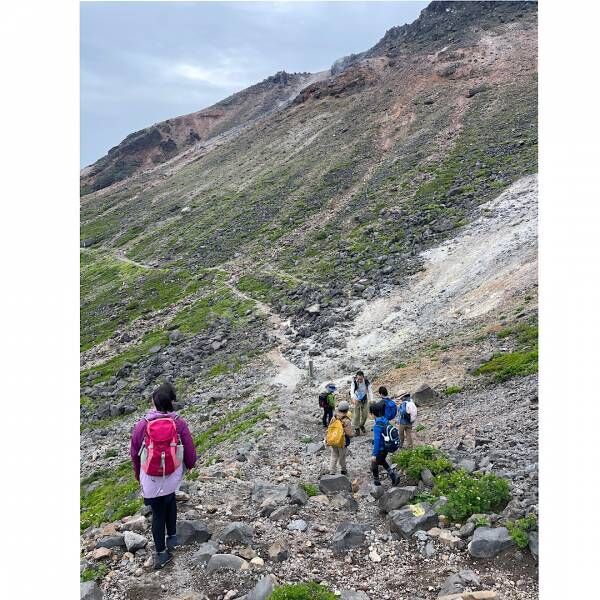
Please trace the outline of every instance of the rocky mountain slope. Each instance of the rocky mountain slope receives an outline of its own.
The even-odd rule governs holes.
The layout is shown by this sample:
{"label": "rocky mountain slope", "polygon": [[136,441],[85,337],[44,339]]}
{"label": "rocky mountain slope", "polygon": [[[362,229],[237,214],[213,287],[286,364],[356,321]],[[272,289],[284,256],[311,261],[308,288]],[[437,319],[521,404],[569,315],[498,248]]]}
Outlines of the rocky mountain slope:
{"label": "rocky mountain slope", "polygon": [[[328,74],[265,82],[240,94],[229,114],[204,133],[206,141],[181,146],[151,168],[137,167],[128,177],[81,196],[82,571],[85,579],[97,579],[107,598],[241,598],[269,573],[280,582],[317,580],[351,598],[434,598],[459,588],[487,590],[501,598],[535,598],[538,595],[535,535],[530,532],[529,551],[496,539],[493,559],[478,558],[479,537],[502,535],[502,524],[537,513],[537,255],[536,3],[432,2],[413,24],[393,28],[371,49],[339,61]],[[315,396],[324,381],[334,380],[345,394],[350,373],[364,367],[377,385],[384,383],[394,392],[421,389],[419,443],[441,449],[453,464],[482,475],[489,473],[509,482],[511,501],[480,520],[448,522],[429,515],[407,538],[396,535],[403,517],[373,495],[369,472],[369,435],[351,443],[350,480],[330,490],[322,477],[327,464]],[[149,393],[159,381],[174,381],[199,451],[199,468],[189,475],[180,498],[181,518],[199,529],[178,554],[175,564],[157,575],[143,565],[150,554],[149,546],[138,539],[138,548],[128,553],[121,532],[129,531],[150,540],[146,516],[134,516],[142,506],[127,463],[127,441],[131,426],[144,411]],[[432,503],[430,482],[404,474],[402,489],[418,483],[416,503],[426,516]],[[209,576],[202,558],[217,551],[236,556],[213,561]],[[121,158],[138,160],[137,148],[120,147]],[[81,185],[93,187],[96,175],[84,170]],[[326,492],[305,498],[298,488]],[[215,567],[219,560],[240,572]],[[182,134],[188,124],[178,121],[177,131]],[[198,547],[212,535],[212,547]],[[101,548],[112,536],[114,547]]]}

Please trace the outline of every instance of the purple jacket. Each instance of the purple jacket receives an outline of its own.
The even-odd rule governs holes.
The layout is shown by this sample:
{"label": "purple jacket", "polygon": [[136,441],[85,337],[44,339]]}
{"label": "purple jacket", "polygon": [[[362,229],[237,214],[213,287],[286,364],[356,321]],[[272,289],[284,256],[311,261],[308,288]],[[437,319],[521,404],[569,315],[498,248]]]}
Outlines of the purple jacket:
{"label": "purple jacket", "polygon": [[[177,416],[175,412],[169,413],[164,413],[154,410],[148,413],[145,418],[140,420],[133,429],[131,439],[130,453],[134,471],[137,480],[140,481],[140,474],[141,460],[139,454],[145,436],[147,420],[169,417],[175,418]],[[188,426],[183,418],[177,417],[175,421],[177,432],[184,447],[184,457],[183,462],[188,470],[193,468],[197,460],[196,451]]]}

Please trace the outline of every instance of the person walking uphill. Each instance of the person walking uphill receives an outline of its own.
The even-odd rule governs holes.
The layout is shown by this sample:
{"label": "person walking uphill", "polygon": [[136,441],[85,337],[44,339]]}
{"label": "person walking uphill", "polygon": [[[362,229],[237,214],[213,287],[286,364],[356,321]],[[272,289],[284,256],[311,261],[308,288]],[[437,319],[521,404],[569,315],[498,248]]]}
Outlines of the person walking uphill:
{"label": "person walking uphill", "polygon": [[390,398],[387,388],[383,386],[379,386],[378,390],[381,400],[384,404],[385,409],[385,413],[384,415],[388,421],[392,421],[396,416],[397,412],[397,408],[396,404],[393,399]]}
{"label": "person walking uphill", "polygon": [[398,415],[397,420],[401,446],[403,448],[405,436],[406,434],[407,448],[413,448],[412,430],[417,417],[417,408],[411,397],[410,393],[405,393],[400,399],[400,403],[398,409]]}
{"label": "person walking uphill", "polygon": [[379,466],[383,466],[387,472],[393,485],[397,485],[399,478],[395,471],[391,468],[386,459],[388,454],[385,444],[384,436],[389,425],[389,421],[385,416],[386,404],[382,401],[370,404],[369,409],[370,413],[375,417],[375,424],[373,430],[374,436],[371,463],[371,468],[375,486],[380,486],[379,473]]}
{"label": "person walking uphill", "polygon": [[151,507],[152,513],[152,533],[155,546],[154,569],[160,569],[173,558],[171,552],[177,544],[176,531],[177,511],[175,493],[181,482],[184,472],[184,466],[189,470],[193,468],[196,462],[196,450],[187,423],[174,412],[173,403],[176,399],[175,388],[169,383],[163,383],[152,394],[152,409],[133,427],[130,450],[135,476],[141,485],[145,504]]}
{"label": "person walking uphill", "polygon": [[326,391],[319,393],[319,405],[323,410],[322,423],[324,428],[327,428],[333,416],[335,405],[335,392],[337,388],[332,382],[326,385]]}
{"label": "person walking uphill", "polygon": [[368,406],[373,400],[373,395],[370,382],[365,377],[363,371],[358,371],[352,381],[350,391],[350,395],[353,405],[353,426],[355,431],[355,435],[360,435],[361,432],[366,434],[365,425],[368,414]]}
{"label": "person walking uphill", "polygon": [[333,423],[339,421],[343,429],[343,437],[339,440],[334,440],[337,433],[327,434],[331,441],[335,441],[338,445],[331,445],[330,474],[335,475],[337,471],[337,467],[338,461],[340,466],[342,475],[347,475],[347,468],[346,463],[347,449],[350,443],[350,439],[353,434],[351,421],[348,415],[350,407],[348,401],[341,401],[337,407],[337,411],[333,418]]}

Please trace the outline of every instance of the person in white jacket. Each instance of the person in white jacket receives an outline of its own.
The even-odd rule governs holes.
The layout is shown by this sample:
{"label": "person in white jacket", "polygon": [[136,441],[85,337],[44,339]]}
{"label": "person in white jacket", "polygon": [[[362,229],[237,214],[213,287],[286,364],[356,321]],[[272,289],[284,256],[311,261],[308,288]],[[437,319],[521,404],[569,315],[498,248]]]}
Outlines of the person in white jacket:
{"label": "person in white jacket", "polygon": [[368,379],[365,378],[363,371],[358,370],[351,384],[350,392],[350,396],[353,406],[353,427],[355,431],[355,435],[366,434],[365,423],[368,416],[368,406],[373,400],[373,395],[371,385]]}
{"label": "person in white jacket", "polygon": [[404,447],[404,440],[406,435],[407,444],[407,448],[412,448],[413,446],[412,430],[417,418],[417,408],[411,397],[410,393],[405,393],[400,397],[400,401],[398,405],[397,420],[400,439],[400,448]]}

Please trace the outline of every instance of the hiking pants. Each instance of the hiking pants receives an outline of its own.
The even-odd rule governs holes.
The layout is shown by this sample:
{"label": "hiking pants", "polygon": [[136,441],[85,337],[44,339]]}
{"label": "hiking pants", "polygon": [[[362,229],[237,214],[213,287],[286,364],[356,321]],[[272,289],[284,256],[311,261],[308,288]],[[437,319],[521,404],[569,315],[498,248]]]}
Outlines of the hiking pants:
{"label": "hiking pants", "polygon": [[329,424],[333,416],[333,411],[334,411],[333,407],[327,406],[323,408],[323,415],[322,419],[323,427],[327,427]]}
{"label": "hiking pants", "polygon": [[399,424],[398,427],[400,442],[400,448],[404,447],[404,443],[405,435],[406,433],[407,444],[407,448],[413,448],[412,429],[412,424],[405,424],[407,425]]}
{"label": "hiking pants", "polygon": [[144,504],[150,506],[152,511],[152,531],[156,552],[159,553],[164,551],[166,547],[165,538],[165,528],[167,536],[172,536],[176,534],[176,526],[177,512],[175,492],[168,495],[151,498],[144,498]]}
{"label": "hiking pants", "polygon": [[379,465],[383,466],[386,471],[389,474],[392,470],[386,459],[388,453],[389,452],[385,451],[372,458],[374,458],[371,463],[371,468],[374,480],[379,480]]}
{"label": "hiking pants", "polygon": [[366,400],[363,402],[357,402],[353,407],[353,416],[352,425],[355,430],[359,429],[364,426],[368,416],[368,403]]}
{"label": "hiking pants", "polygon": [[347,446],[341,448],[332,446],[331,449],[330,474],[334,475],[337,471],[337,463],[339,462],[340,467],[343,472],[347,470],[346,466]]}

